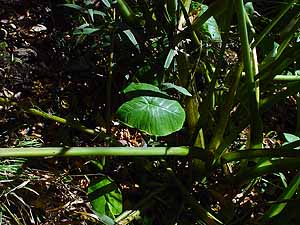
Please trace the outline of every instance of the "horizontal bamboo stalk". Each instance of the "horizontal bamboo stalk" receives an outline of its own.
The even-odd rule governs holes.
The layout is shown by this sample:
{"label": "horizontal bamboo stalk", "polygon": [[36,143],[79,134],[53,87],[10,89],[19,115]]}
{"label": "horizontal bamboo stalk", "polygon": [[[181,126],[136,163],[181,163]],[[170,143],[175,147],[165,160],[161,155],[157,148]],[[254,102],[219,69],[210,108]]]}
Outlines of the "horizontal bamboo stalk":
{"label": "horizontal bamboo stalk", "polygon": [[267,149],[265,150],[249,150],[234,152],[227,153],[223,155],[221,159],[222,161],[222,163],[224,163],[241,160],[244,159],[259,158],[263,157],[261,158],[268,157],[266,158],[286,157],[296,157],[300,158],[300,151],[298,150],[290,149],[286,150],[278,149],[273,150]]}
{"label": "horizontal bamboo stalk", "polygon": [[279,81],[300,81],[300,76],[296,75],[276,75],[274,78],[274,80]]}
{"label": "horizontal bamboo stalk", "polygon": [[37,148],[33,147],[19,148],[0,148],[0,158],[3,157],[45,157],[54,156],[58,157],[89,156],[187,156],[189,153],[189,148],[183,146],[181,147],[47,147]]}

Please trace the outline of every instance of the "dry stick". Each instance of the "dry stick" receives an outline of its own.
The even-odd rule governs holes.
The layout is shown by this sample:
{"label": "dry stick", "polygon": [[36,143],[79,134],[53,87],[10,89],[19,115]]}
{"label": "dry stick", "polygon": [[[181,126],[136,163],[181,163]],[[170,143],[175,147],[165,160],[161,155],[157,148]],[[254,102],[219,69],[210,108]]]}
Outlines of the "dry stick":
{"label": "dry stick", "polygon": [[[106,92],[107,90],[106,110],[107,114],[106,115],[106,130],[109,135],[111,132],[111,113],[112,89],[113,72],[114,54],[115,36],[115,32],[116,31],[112,30],[112,39],[110,52],[109,61],[109,65],[108,78],[106,88],[107,88]],[[116,15],[115,9],[113,9],[113,17],[114,21],[116,17],[115,13]]]}
{"label": "dry stick", "polygon": [[24,110],[24,112],[34,115],[35,115],[54,121],[58,123],[67,125],[68,126],[79,130],[83,132],[87,133],[91,135],[100,135],[101,138],[105,138],[107,136],[106,135],[102,133],[98,133],[98,132],[92,129],[86,127],[79,122],[77,121],[70,121],[64,118],[57,116],[49,114],[41,110],[33,108],[22,107],[21,108],[17,102],[10,101],[9,99],[1,98],[0,99],[0,105],[17,106],[23,110]]}

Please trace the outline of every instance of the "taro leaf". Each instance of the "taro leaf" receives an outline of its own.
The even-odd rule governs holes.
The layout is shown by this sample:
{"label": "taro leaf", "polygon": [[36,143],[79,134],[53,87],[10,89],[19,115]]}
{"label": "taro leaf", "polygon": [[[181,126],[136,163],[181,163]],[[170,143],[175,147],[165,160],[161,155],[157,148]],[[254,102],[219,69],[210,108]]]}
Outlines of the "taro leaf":
{"label": "taro leaf", "polygon": [[173,60],[174,57],[177,53],[178,52],[173,49],[170,49],[170,50],[164,64],[164,68],[167,69],[168,69],[170,65]]}
{"label": "taro leaf", "polygon": [[106,177],[105,178],[98,182],[92,185],[88,188],[88,197],[92,205],[93,210],[94,210],[101,215],[105,215],[109,217],[114,218],[122,212],[122,195],[116,184],[110,179]]}
{"label": "taro leaf", "polygon": [[158,97],[144,96],[140,96],[126,102],[117,109],[117,115],[121,121],[130,127],[136,128],[147,133],[151,135],[160,136],[165,136],[170,134],[181,129],[185,120],[185,113],[183,109],[180,104],[176,101],[162,98]]}
{"label": "taro leaf", "polygon": [[170,89],[174,89],[179,92],[187,96],[192,96],[188,91],[188,90],[183,87],[170,83],[162,83],[163,88],[162,88],[163,90]]}
{"label": "taro leaf", "polygon": [[[217,42],[222,42],[221,35],[219,31],[219,29],[216,20],[212,17],[210,17],[199,29],[207,35],[208,35],[211,40]],[[199,17],[200,16],[208,9],[208,6],[203,4],[201,4],[201,9],[199,13]]]}
{"label": "taro leaf", "polygon": [[134,34],[130,31],[132,30],[126,29],[128,30],[124,30],[123,33],[126,34],[126,35],[132,43],[137,49],[140,54],[140,48],[138,42],[136,40]]}

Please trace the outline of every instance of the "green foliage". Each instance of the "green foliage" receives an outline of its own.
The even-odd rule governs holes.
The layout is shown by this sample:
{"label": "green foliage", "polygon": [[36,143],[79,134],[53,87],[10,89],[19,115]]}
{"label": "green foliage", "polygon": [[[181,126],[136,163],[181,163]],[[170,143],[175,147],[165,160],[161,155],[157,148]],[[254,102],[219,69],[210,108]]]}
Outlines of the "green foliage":
{"label": "green foliage", "polygon": [[[141,224],[263,224],[278,218],[284,222],[284,216],[295,218],[288,210],[294,206],[293,201],[299,201],[299,173],[294,172],[299,168],[299,137],[288,133],[283,133],[288,143],[269,146],[274,149],[266,149],[266,138],[272,143],[277,142],[263,134],[269,132],[263,125],[264,117],[272,117],[273,113],[270,108],[299,93],[299,79],[277,79],[279,75],[287,76],[289,71],[299,71],[300,52],[299,37],[299,6],[295,0],[279,5],[278,13],[270,18],[265,18],[256,13],[255,2],[248,1],[245,6],[243,0],[227,1],[218,0],[207,6],[197,1],[128,1],[122,0],[112,1],[102,0],[99,7],[91,1],[75,4],[70,3],[62,5],[76,11],[76,25],[72,33],[76,41],[75,46],[85,46],[81,49],[76,47],[80,54],[85,49],[96,58],[88,58],[85,62],[96,60],[98,67],[93,71],[104,73],[102,87],[107,92],[102,104],[106,112],[106,132],[111,133],[111,118],[117,118],[128,127],[138,129],[146,145],[167,145],[165,157],[171,145],[184,145],[183,150],[179,155],[188,157],[180,160],[172,158],[130,158],[124,173],[133,180],[133,185],[138,184],[138,198],[128,200],[134,210],[129,212],[122,209],[123,201],[121,191],[115,183],[107,177],[89,186],[88,196],[94,209],[103,223],[110,224],[120,221],[136,224],[136,220],[141,220]],[[61,117],[50,115],[35,108],[24,107],[25,112],[61,123],[93,135],[97,134],[94,130]],[[111,155],[127,156],[131,154],[117,149],[106,149],[112,151]],[[271,180],[275,190],[269,197],[265,192],[269,187],[265,180]],[[87,153],[69,151],[70,155],[100,155],[86,149]],[[271,207],[261,200],[275,197]],[[264,213],[262,217],[255,210],[253,200]],[[135,149],[133,156],[143,156],[143,150]],[[0,98],[3,105],[16,103]],[[152,156],[149,151],[145,151],[144,156]],[[253,218],[243,210],[253,212]],[[49,154],[54,152],[48,149],[43,154]],[[103,151],[103,155],[109,155],[109,151]],[[103,171],[109,173],[105,169],[108,163],[103,166]],[[289,12],[297,13],[291,18]],[[282,183],[288,183],[287,187],[282,187]],[[127,98],[124,103],[122,93]],[[35,156],[43,153],[31,153]],[[288,174],[296,174],[293,178]]]}
{"label": "green foliage", "polygon": [[[94,184],[89,186],[88,191],[88,196],[93,208],[100,216],[100,220],[110,221],[107,217],[113,218],[113,219],[122,212],[122,195],[119,189],[113,181],[107,177],[104,177],[104,178]],[[107,222],[104,224],[113,224],[115,223]]]}
{"label": "green foliage", "polygon": [[172,83],[162,83],[161,86],[162,84],[162,88],[163,90],[174,89],[180,93],[187,96],[192,97],[191,93],[186,89],[183,87],[176,85]]}
{"label": "green foliage", "polygon": [[292,134],[286,133],[284,133],[284,136],[288,143],[293,142],[300,140],[300,137],[297,136]]}
{"label": "green foliage", "polygon": [[[286,200],[291,200],[292,198],[295,194],[300,184],[300,175],[298,172],[297,174],[291,182],[289,186],[287,187],[286,188],[282,194],[277,200],[278,202]],[[281,213],[288,203],[276,203],[269,208],[269,209],[264,215],[262,219],[262,221],[266,222],[267,221]]]}
{"label": "green foliage", "polygon": [[[214,17],[210,17],[208,20],[199,27],[200,31],[210,40],[214,41],[215,42],[222,42],[221,33],[220,35],[219,27]],[[196,11],[198,12],[198,16],[201,16],[208,8],[208,6],[203,4],[198,4],[200,5],[194,6]]]}
{"label": "green foliage", "polygon": [[[165,97],[169,97],[168,93],[162,91],[157,87],[153,85],[145,83],[132,83],[123,90],[126,95],[134,98],[126,102],[119,107],[116,113],[119,119],[124,123],[130,127],[136,128],[147,133],[148,134],[156,136],[165,136],[177,131],[181,129],[185,120],[185,113],[183,109],[177,101],[164,98]],[[187,91],[184,88],[178,89]],[[161,96],[159,97],[153,97],[155,96]]]}
{"label": "green foliage", "polygon": [[144,96],[136,97],[120,106],[121,107],[117,110],[117,114],[121,121],[127,125],[138,129],[147,133],[151,135],[158,136],[165,136],[170,134],[181,129],[185,120],[185,113],[183,109],[178,102],[173,100],[165,99],[158,97]]}

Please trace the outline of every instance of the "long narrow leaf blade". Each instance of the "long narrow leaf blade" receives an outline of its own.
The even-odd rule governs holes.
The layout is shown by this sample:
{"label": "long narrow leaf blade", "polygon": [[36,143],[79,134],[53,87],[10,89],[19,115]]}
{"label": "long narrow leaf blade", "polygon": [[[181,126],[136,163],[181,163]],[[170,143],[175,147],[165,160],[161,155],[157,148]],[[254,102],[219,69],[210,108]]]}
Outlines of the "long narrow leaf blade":
{"label": "long narrow leaf blade", "polygon": [[129,39],[132,43],[137,49],[139,53],[141,52],[140,49],[139,45],[134,35],[131,30],[127,29],[128,30],[124,30],[123,32]]}

